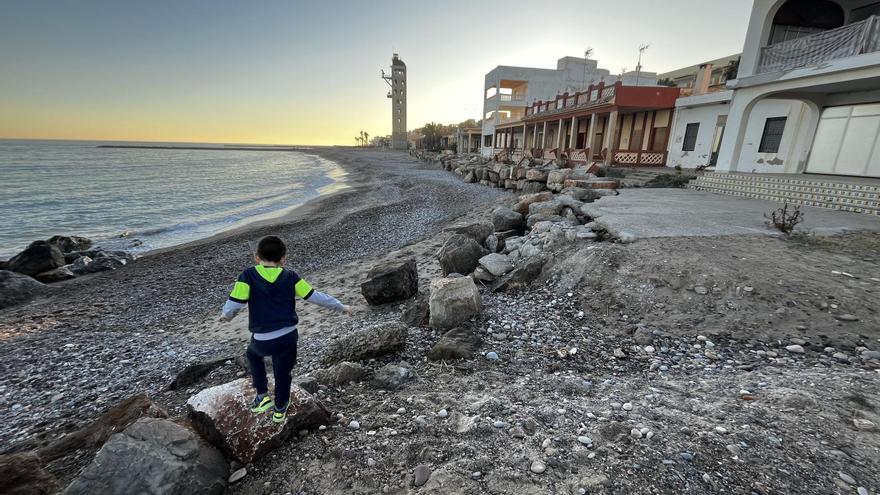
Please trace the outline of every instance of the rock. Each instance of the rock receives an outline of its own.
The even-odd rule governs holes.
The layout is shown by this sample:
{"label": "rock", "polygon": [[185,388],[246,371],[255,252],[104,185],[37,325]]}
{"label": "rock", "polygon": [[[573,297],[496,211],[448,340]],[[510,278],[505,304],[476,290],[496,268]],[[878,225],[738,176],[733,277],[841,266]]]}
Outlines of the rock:
{"label": "rock", "polygon": [[442,418],[447,418],[449,415],[448,411],[446,409],[442,409],[436,413],[436,416],[439,418],[444,419]]}
{"label": "rock", "polygon": [[511,209],[503,207],[498,207],[493,212],[493,225],[495,231],[522,230],[524,223],[524,218],[522,214]]}
{"label": "rock", "polygon": [[404,346],[408,333],[408,327],[402,323],[389,323],[368,327],[343,336],[331,342],[323,360],[324,365],[329,365],[344,361],[360,361],[398,352]]}
{"label": "rock", "polygon": [[44,284],[28,276],[18,273],[6,270],[0,270],[0,309],[12,306],[26,302],[46,292],[48,289]]}
{"label": "rock", "polygon": [[64,256],[60,249],[56,245],[43,241],[35,241],[29,245],[26,249],[9,259],[6,263],[7,270],[32,276],[49,271],[62,266],[66,264]]}
{"label": "rock", "polygon": [[466,321],[480,313],[482,306],[481,298],[476,286],[471,278],[461,277],[459,278],[446,278],[436,279],[431,282],[431,292],[429,301],[430,311],[430,326],[435,329],[442,330],[450,329]]}
{"label": "rock", "polygon": [[841,363],[849,363],[849,356],[846,354],[842,352],[835,352],[832,356],[832,358]]}
{"label": "rock", "polygon": [[529,205],[529,215],[555,216],[559,215],[563,206],[562,203],[556,200],[549,200],[551,201],[536,202]]}
{"label": "rock", "polygon": [[493,351],[489,351],[485,356],[487,360],[492,361],[497,361],[500,359],[497,353]]}
{"label": "rock", "polygon": [[319,385],[317,380],[313,377],[308,375],[303,375],[293,378],[293,384],[300,387],[308,392],[313,394],[317,393],[319,389]]}
{"label": "rock", "polygon": [[420,293],[418,296],[408,301],[406,307],[401,315],[401,322],[411,327],[416,327],[427,326],[429,322],[429,312],[428,295]]}
{"label": "rock", "polygon": [[539,460],[534,460],[530,466],[530,471],[536,474],[543,474],[546,470],[546,464]]}
{"label": "rock", "polygon": [[115,270],[127,264],[128,258],[119,256],[111,252],[102,251],[85,266],[85,273],[97,273]]}
{"label": "rock", "polygon": [[88,265],[92,264],[92,258],[88,256],[80,256],[74,260],[71,264],[65,266],[76,275],[81,275],[89,273]]}
{"label": "rock", "polygon": [[867,351],[863,351],[860,355],[863,360],[880,360],[880,351],[866,350]]}
{"label": "rock", "polygon": [[875,425],[872,421],[862,418],[854,418],[853,421],[854,427],[859,430],[869,431],[874,429]]}
{"label": "rock", "polygon": [[475,281],[486,282],[493,282],[496,278],[494,275],[484,268],[479,266],[473,271],[472,277]]}
{"label": "rock", "polygon": [[841,315],[834,316],[837,320],[847,322],[855,322],[860,320],[857,316],[850,314],[841,314]]}
{"label": "rock", "polygon": [[463,328],[455,328],[445,333],[429,352],[427,356],[430,359],[436,361],[446,360],[467,359],[473,357],[480,344],[480,338],[471,330]]}
{"label": "rock", "polygon": [[519,201],[513,208],[513,211],[517,212],[523,215],[529,214],[529,206],[534,203],[552,200],[554,195],[550,192],[546,191],[520,196]]}
{"label": "rock", "polygon": [[439,251],[437,256],[444,276],[454,273],[467,274],[471,273],[478,265],[478,260],[486,254],[486,250],[482,247],[480,242],[461,234],[455,234],[446,241]]}
{"label": "rock", "polygon": [[420,465],[415,468],[414,473],[414,478],[413,482],[414,486],[418,487],[422,486],[430,479],[431,473],[431,468],[426,465]]}
{"label": "rock", "polygon": [[[243,463],[249,463],[263,456],[270,451],[286,442],[301,430],[313,429],[330,423],[330,414],[323,404],[306,391],[296,386],[291,386],[291,398],[287,418],[283,426],[276,425],[261,415],[254,415],[250,410],[250,401],[254,394],[249,378],[244,378],[203,390],[189,399],[187,405],[194,427],[207,439],[225,453]],[[274,380],[269,378],[269,390],[274,390]]]}
{"label": "rock", "polygon": [[585,446],[590,446],[593,444],[593,440],[589,437],[585,436],[577,436],[577,441],[581,444]]}
{"label": "rock", "polygon": [[167,418],[168,414],[145,395],[136,395],[120,402],[102,414],[98,419],[74,432],[69,433],[45,447],[38,450],[38,454],[43,462],[49,462],[68,456],[77,452],[98,449],[105,443],[110,436],[123,430],[140,418]]}
{"label": "rock", "polygon": [[795,344],[791,345],[786,346],[786,350],[791,353],[798,354],[804,354],[805,352],[804,348],[801,345]]}
{"label": "rock", "polygon": [[706,287],[702,286],[695,286],[694,288],[694,292],[700,295],[704,295],[708,294],[709,290]]}
{"label": "rock", "polygon": [[406,382],[412,378],[413,374],[408,364],[404,363],[397,365],[389,363],[375,372],[371,381],[371,385],[376,388],[386,390],[399,390]]}
{"label": "rock", "polygon": [[39,281],[45,283],[52,283],[74,278],[77,276],[67,266],[63,266],[39,274],[34,277]]}
{"label": "rock", "polygon": [[370,305],[380,305],[405,300],[410,298],[418,293],[418,275],[416,262],[413,258],[406,260],[394,260],[374,265],[367,275],[367,280],[361,284],[361,291],[364,297]]}
{"label": "rock", "polygon": [[474,240],[479,244],[483,244],[488,236],[492,234],[494,230],[492,225],[486,223],[478,222],[476,223],[460,224],[445,228],[443,232],[449,232],[455,234],[461,234]]}
{"label": "rock", "polygon": [[853,477],[848,474],[841,471],[838,471],[838,476],[841,480],[850,485],[855,485],[856,481]]}
{"label": "rock", "polygon": [[513,270],[499,278],[491,285],[491,292],[502,292],[512,290],[526,286],[532,282],[540,276],[546,260],[539,256],[530,256],[520,261]]}
{"label": "rock", "polygon": [[348,427],[350,430],[354,430],[355,431],[359,430],[361,426],[359,422],[357,420],[353,420],[349,423]]}
{"label": "rock", "polygon": [[91,239],[79,236],[66,236],[56,235],[46,240],[47,243],[56,245],[62,253],[67,253],[89,249],[93,243]]}
{"label": "rock", "polygon": [[514,266],[507,255],[495,253],[491,253],[479,259],[479,265],[493,276],[498,277],[503,275],[513,270]]}
{"label": "rock", "polygon": [[0,455],[0,493],[11,495],[50,495],[58,492],[58,483],[54,476],[44,469],[42,460],[33,452],[25,452],[5,455]]}
{"label": "rock", "polygon": [[176,494],[191,493],[220,494],[225,490],[229,466],[219,451],[203,442],[194,432],[167,419],[141,418],[121,433],[113,435],[103,446],[94,459],[66,489],[64,495],[90,495],[100,493],[158,493]]}
{"label": "rock", "polygon": [[327,369],[319,369],[310,373],[319,384],[336,386],[343,385],[352,382],[360,381],[367,373],[367,369],[363,366],[357,363],[344,361],[334,365]]}
{"label": "rock", "polygon": [[631,411],[633,410],[633,406],[631,403],[627,402],[622,405],[622,408],[626,411]]}

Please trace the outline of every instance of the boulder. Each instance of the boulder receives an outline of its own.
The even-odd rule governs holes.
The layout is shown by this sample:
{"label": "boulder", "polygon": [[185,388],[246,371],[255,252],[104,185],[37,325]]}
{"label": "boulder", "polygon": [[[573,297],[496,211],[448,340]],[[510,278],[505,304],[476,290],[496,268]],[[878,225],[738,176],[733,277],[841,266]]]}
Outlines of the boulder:
{"label": "boulder", "polygon": [[492,284],[491,289],[494,292],[502,292],[523,287],[529,284],[539,277],[543,269],[545,262],[543,258],[539,256],[524,257],[513,271],[499,278]]}
{"label": "boulder", "polygon": [[559,200],[553,200],[533,203],[529,205],[529,215],[539,215],[548,216],[559,215],[563,205]]}
{"label": "boulder", "polygon": [[529,207],[532,203],[549,201],[553,199],[553,193],[545,191],[533,194],[527,194],[519,197],[519,201],[513,208],[513,210],[521,214],[525,215],[529,213]]}
{"label": "boulder", "polygon": [[93,262],[92,258],[88,256],[81,256],[73,260],[69,265],[65,265],[70,271],[76,275],[82,275],[90,272],[88,270],[88,266]]}
{"label": "boulder", "polygon": [[43,241],[37,241],[32,243],[23,251],[9,259],[6,264],[8,270],[32,276],[55,269],[66,264],[64,256],[60,249],[56,245]]}
{"label": "boulder", "polygon": [[487,253],[482,246],[473,238],[460,234],[454,234],[445,242],[438,253],[438,259],[444,276],[452,273],[469,274],[478,266],[478,260]]}
{"label": "boulder", "polygon": [[481,258],[479,261],[480,266],[488,272],[494,277],[498,277],[503,275],[510,271],[514,268],[513,264],[509,259],[509,257],[503,254],[492,253]]}
{"label": "boulder", "polygon": [[4,270],[0,270],[0,309],[23,303],[45,292],[47,288],[44,284],[28,276],[10,271]]}
{"label": "boulder", "polygon": [[[243,463],[248,463],[260,458],[275,448],[279,447],[302,430],[313,429],[330,423],[330,413],[321,402],[303,389],[295,385],[291,387],[290,405],[286,421],[280,426],[272,422],[267,415],[255,415],[250,410],[250,402],[255,394],[249,378],[243,378],[203,390],[189,399],[187,405],[194,427],[215,446],[228,455]],[[274,390],[274,380],[269,378],[269,390]]]}
{"label": "boulder", "polygon": [[446,332],[428,353],[427,357],[433,361],[464,359],[472,358],[476,352],[480,344],[480,339],[472,330],[459,327]]}
{"label": "boulder", "polygon": [[311,374],[319,384],[337,386],[344,385],[353,382],[360,381],[367,373],[367,369],[363,366],[357,363],[344,361],[333,365],[331,368],[314,370]]}
{"label": "boulder", "polygon": [[376,388],[384,390],[399,390],[408,381],[414,376],[407,362],[401,362],[399,365],[390,363],[376,370],[371,381],[371,385]]}
{"label": "boulder", "polygon": [[427,326],[429,322],[429,308],[427,295],[421,294],[419,296],[410,300],[407,304],[401,316],[401,322],[411,327],[416,327]]}
{"label": "boulder", "polygon": [[46,242],[56,245],[62,253],[67,253],[89,249],[93,243],[91,239],[79,236],[65,236],[57,235],[48,239]]}
{"label": "boulder", "polygon": [[170,494],[198,493],[203,494],[222,494],[229,474],[228,464],[220,452],[205,443],[192,431],[167,419],[141,418],[121,433],[113,435],[103,446],[94,459],[66,489],[64,495],[89,495],[101,493],[113,494],[130,493]]}
{"label": "boulder", "polygon": [[527,181],[521,188],[522,191],[526,193],[539,193],[545,190],[546,186],[544,182],[534,181]]}
{"label": "boulder", "polygon": [[381,324],[361,329],[332,341],[323,360],[324,364],[329,365],[344,361],[360,361],[398,352],[405,344],[408,334],[408,327],[402,323],[392,323],[388,324]]}
{"label": "boulder", "polygon": [[562,189],[561,194],[567,195],[579,201],[586,203],[594,201],[602,196],[594,189],[575,187]]}
{"label": "boulder", "polygon": [[129,257],[119,256],[112,252],[100,251],[92,261],[85,266],[85,273],[96,273],[115,270],[127,264]]}
{"label": "boulder", "polygon": [[498,207],[493,212],[493,225],[495,231],[521,230],[524,223],[524,219],[522,214],[505,207]]}
{"label": "boulder", "polygon": [[67,266],[63,266],[39,274],[34,277],[39,281],[45,283],[52,283],[75,278],[76,276]]}
{"label": "boulder", "polygon": [[548,172],[541,169],[536,169],[528,169],[525,175],[525,178],[530,181],[543,182],[547,182],[548,176]]}
{"label": "boulder", "polygon": [[11,495],[51,495],[58,492],[58,483],[54,476],[43,468],[43,462],[34,452],[0,455],[0,493]]}
{"label": "boulder", "polygon": [[488,236],[493,233],[493,226],[487,223],[475,222],[473,223],[468,223],[455,225],[445,228],[443,232],[449,232],[453,234],[460,234],[474,239],[477,243],[482,244]]}
{"label": "boulder", "polygon": [[182,388],[188,387],[197,383],[212,371],[217,368],[234,359],[234,356],[218,358],[203,362],[189,365],[179,372],[173,381],[168,385],[168,390],[176,390]]}
{"label": "boulder", "polygon": [[379,305],[406,300],[418,293],[418,273],[415,259],[393,260],[378,264],[372,267],[367,275],[367,280],[361,284],[361,291],[364,297],[370,305]]}
{"label": "boulder", "polygon": [[481,266],[476,268],[471,277],[476,281],[486,282],[490,282],[494,280],[495,276],[482,267]]}
{"label": "boulder", "polygon": [[444,330],[454,328],[463,322],[480,313],[482,305],[480,295],[473,279],[466,277],[444,278],[433,280],[431,284],[431,293],[429,301],[430,311],[430,326],[435,329]]}

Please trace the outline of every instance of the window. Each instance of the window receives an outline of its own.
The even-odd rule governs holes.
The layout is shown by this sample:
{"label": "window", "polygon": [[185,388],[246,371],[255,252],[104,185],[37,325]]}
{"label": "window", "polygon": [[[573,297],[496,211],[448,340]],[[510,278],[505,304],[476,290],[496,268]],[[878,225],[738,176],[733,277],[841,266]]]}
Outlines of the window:
{"label": "window", "polygon": [[694,151],[695,149],[698,134],[699,130],[699,123],[689,123],[687,125],[682,148],[682,151]]}
{"label": "window", "polygon": [[761,153],[778,153],[787,119],[786,117],[767,118],[764,128],[762,137],[758,151]]}
{"label": "window", "polygon": [[492,135],[484,135],[483,138],[483,145],[486,147],[491,147],[492,145]]}

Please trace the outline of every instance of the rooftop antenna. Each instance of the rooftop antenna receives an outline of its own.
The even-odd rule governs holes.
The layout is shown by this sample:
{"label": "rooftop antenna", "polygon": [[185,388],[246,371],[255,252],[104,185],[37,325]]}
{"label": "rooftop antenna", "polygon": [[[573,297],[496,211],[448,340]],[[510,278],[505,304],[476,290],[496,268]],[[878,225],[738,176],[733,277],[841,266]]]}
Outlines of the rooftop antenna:
{"label": "rooftop antenna", "polygon": [[[586,77],[587,71],[587,61],[592,54],[594,50],[590,47],[585,50],[584,55],[585,62],[584,67],[584,73],[582,83],[583,88],[587,87]],[[590,82],[592,83],[592,79]]]}
{"label": "rooftop antenna", "polygon": [[640,74],[642,67],[641,63],[641,59],[643,54],[650,46],[650,44],[643,44],[639,46],[639,53],[638,62],[636,68],[636,86],[638,86],[640,82]]}

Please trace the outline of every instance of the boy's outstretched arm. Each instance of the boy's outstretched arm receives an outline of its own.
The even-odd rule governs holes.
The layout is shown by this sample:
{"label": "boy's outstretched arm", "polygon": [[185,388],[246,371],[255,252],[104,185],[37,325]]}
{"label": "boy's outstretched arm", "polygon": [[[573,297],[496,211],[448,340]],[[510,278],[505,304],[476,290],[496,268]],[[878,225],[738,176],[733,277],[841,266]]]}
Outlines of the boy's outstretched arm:
{"label": "boy's outstretched arm", "polygon": [[239,277],[234,286],[228,298],[223,307],[221,319],[227,321],[231,321],[247,304],[248,299],[249,299],[250,287],[243,279],[243,277]]}
{"label": "boy's outstretched arm", "polygon": [[316,290],[311,287],[309,283],[300,278],[295,285],[295,291],[297,296],[309,302],[339,313],[347,313],[351,314],[351,308],[329,295]]}

